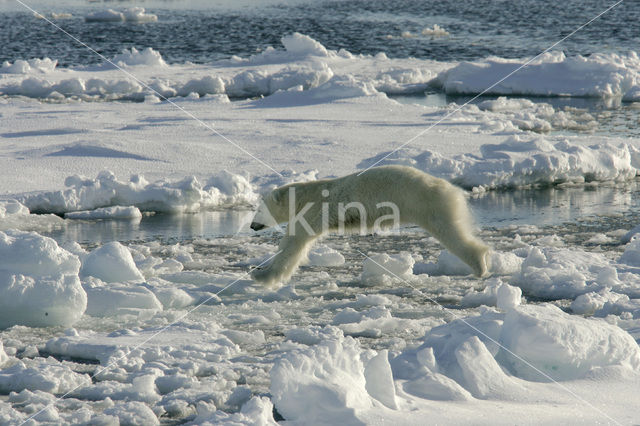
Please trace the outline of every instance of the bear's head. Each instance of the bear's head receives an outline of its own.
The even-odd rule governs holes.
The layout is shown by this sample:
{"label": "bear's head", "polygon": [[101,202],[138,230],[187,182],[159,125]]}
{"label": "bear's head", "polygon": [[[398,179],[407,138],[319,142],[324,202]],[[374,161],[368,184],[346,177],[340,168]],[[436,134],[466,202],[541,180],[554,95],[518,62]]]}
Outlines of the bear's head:
{"label": "bear's head", "polygon": [[255,231],[271,227],[272,227],[289,220],[289,206],[288,199],[289,193],[288,186],[284,186],[275,189],[269,193],[263,196],[250,226]]}

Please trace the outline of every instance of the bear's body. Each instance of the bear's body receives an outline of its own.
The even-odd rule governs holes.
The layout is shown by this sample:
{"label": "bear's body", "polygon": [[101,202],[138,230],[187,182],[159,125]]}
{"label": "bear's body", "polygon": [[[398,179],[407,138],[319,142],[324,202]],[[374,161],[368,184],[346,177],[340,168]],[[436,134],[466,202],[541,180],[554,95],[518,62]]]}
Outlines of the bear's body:
{"label": "bear's body", "polygon": [[450,251],[470,266],[478,276],[485,276],[488,271],[488,258],[489,248],[472,233],[473,221],[462,191],[446,181],[407,166],[383,166],[370,169],[360,175],[354,174],[339,178],[289,184],[274,190],[264,197],[251,225],[252,229],[257,230],[280,223],[289,222],[286,234],[281,241],[278,253],[266,268],[254,270],[253,277],[257,280],[272,285],[289,279],[315,239],[328,232],[373,229],[402,224],[416,224],[428,231]]}

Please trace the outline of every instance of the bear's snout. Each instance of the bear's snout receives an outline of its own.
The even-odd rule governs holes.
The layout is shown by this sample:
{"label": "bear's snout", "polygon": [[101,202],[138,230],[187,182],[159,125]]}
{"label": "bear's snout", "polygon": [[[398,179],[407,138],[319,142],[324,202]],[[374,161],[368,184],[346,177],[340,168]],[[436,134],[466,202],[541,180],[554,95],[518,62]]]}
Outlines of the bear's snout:
{"label": "bear's snout", "polygon": [[266,226],[263,224],[255,222],[252,222],[250,225],[250,227],[252,230],[257,231],[265,228]]}

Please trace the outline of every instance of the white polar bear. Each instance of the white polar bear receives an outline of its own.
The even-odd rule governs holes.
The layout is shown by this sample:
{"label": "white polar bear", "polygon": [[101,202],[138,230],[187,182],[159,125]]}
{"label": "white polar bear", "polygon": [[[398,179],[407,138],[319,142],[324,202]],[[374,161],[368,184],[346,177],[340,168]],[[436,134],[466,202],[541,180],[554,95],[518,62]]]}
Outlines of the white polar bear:
{"label": "white polar bear", "polygon": [[473,221],[462,190],[443,180],[406,166],[383,166],[370,169],[363,173],[337,178],[289,184],[275,189],[264,197],[251,223],[251,228],[255,231],[289,221],[286,233],[279,244],[279,251],[268,266],[253,271],[253,278],[269,286],[286,281],[291,277],[315,240],[323,234],[333,231],[374,230],[406,223],[419,225],[433,235],[450,251],[471,267],[477,276],[483,277],[488,274],[489,248],[472,233]]}

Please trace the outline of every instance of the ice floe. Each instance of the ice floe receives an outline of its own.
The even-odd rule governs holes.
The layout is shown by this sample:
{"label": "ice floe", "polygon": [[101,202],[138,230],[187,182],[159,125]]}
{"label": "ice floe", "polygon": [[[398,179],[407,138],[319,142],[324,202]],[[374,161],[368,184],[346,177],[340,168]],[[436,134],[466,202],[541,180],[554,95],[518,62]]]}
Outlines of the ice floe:
{"label": "ice floe", "polygon": [[142,214],[137,207],[129,206],[128,207],[122,206],[114,206],[108,207],[98,208],[94,210],[90,210],[70,212],[65,213],[65,218],[70,219],[94,220],[107,219],[114,219],[133,220],[142,218]]}
{"label": "ice floe", "polygon": [[111,9],[104,10],[90,13],[85,16],[85,22],[121,22],[125,21],[132,22],[154,22],[158,20],[157,15],[145,13],[145,9],[141,7],[133,7],[131,8],[127,8],[122,11],[118,11]]}
{"label": "ice floe", "polygon": [[632,52],[626,55],[608,54],[594,54],[587,57],[578,55],[567,57],[562,51],[546,52],[535,60],[507,59],[492,57],[480,61],[470,62],[463,62],[438,75],[437,81],[447,93],[479,93],[511,95],[564,96],[602,97],[623,97],[629,100],[634,99],[638,84],[638,73],[640,62],[636,53]]}
{"label": "ice floe", "polygon": [[225,172],[211,178],[209,182],[203,185],[194,176],[176,182],[164,181],[150,183],[141,175],[133,175],[128,182],[118,180],[113,173],[106,171],[101,173],[94,179],[89,179],[79,176],[69,176],[65,182],[68,189],[44,193],[26,195],[20,200],[32,211],[62,213],[96,209],[102,207],[123,205],[134,206],[142,210],[166,212],[192,212],[230,205],[249,204],[255,203],[258,197],[244,177]]}
{"label": "ice floe", "polygon": [[0,201],[0,231],[11,229],[41,231],[50,231],[53,229],[64,227],[64,221],[60,217],[53,214],[31,214],[28,208],[21,203],[15,200]]}
{"label": "ice floe", "polygon": [[481,145],[480,156],[473,154],[463,154],[450,157],[433,151],[409,147],[382,153],[362,161],[358,167],[366,168],[372,165],[401,164],[412,166],[431,174],[447,179],[469,189],[476,187],[482,189],[509,188],[520,188],[534,186],[548,186],[562,184],[579,184],[587,182],[618,181],[625,181],[633,179],[638,175],[638,163],[635,157],[636,148],[624,143],[617,146],[607,143],[589,146],[579,145],[566,140],[554,143],[544,138],[513,136],[501,143]]}

